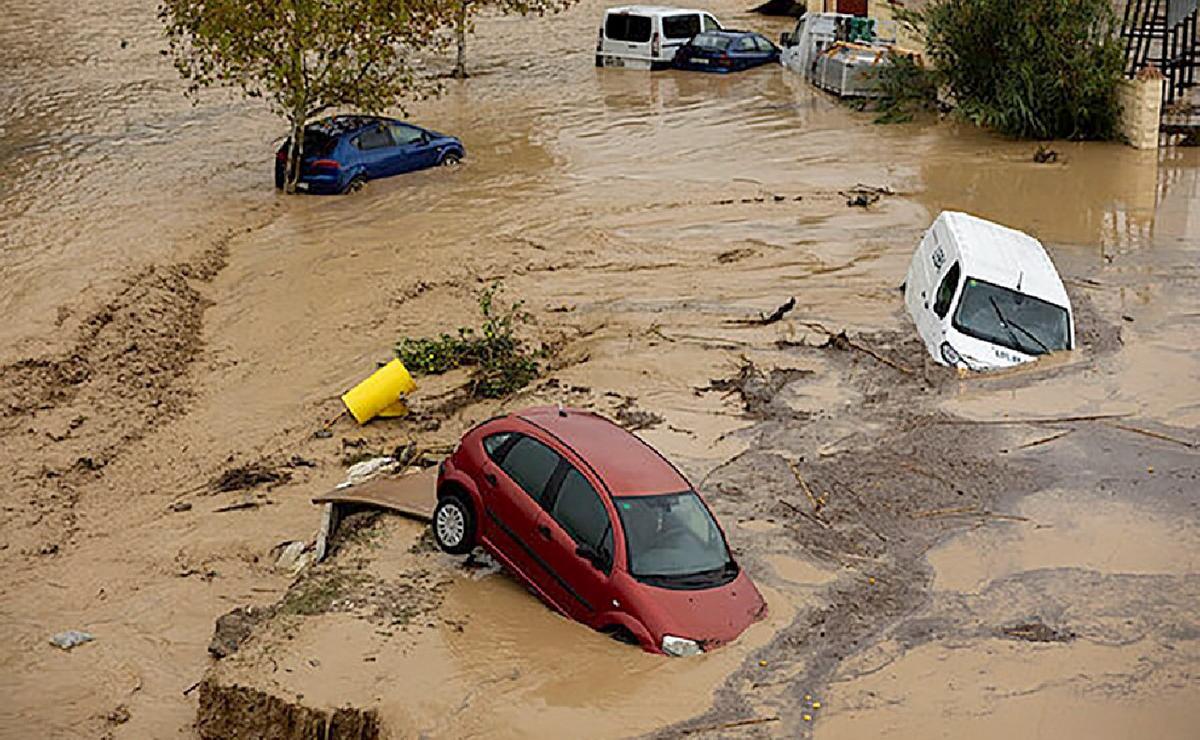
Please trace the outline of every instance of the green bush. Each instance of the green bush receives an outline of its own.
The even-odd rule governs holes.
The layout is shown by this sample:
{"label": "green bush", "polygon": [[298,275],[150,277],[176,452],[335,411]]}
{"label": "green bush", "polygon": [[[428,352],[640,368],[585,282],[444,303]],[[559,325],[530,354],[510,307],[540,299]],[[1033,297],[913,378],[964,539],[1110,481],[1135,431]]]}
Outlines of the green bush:
{"label": "green bush", "polygon": [[903,123],[911,121],[916,114],[936,110],[938,86],[937,75],[920,64],[911,56],[891,53],[888,58],[889,63],[879,67],[880,90],[882,97],[875,101],[876,123]]}
{"label": "green bush", "polygon": [[523,310],[523,301],[502,306],[496,299],[502,285],[498,282],[481,291],[478,301],[483,321],[479,329],[460,327],[455,336],[444,333],[435,338],[401,339],[396,348],[397,356],[411,372],[418,374],[439,374],[461,367],[473,367],[471,394],[483,398],[501,398],[523,388],[536,378],[541,369],[538,360],[545,352],[530,349],[516,334],[517,327],[529,321],[530,315]]}
{"label": "green bush", "polygon": [[934,0],[922,10],[907,16],[923,30],[929,57],[939,82],[952,95],[959,113],[973,122],[1013,136],[1029,138],[1114,139],[1120,110],[1118,87],[1123,67],[1123,51],[1114,34],[1115,18],[1110,0]]}

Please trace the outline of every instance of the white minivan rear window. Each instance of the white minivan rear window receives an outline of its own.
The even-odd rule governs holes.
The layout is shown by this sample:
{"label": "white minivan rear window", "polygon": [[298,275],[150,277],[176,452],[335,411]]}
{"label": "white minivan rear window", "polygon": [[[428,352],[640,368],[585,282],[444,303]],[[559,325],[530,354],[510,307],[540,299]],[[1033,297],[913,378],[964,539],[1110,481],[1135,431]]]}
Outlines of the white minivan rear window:
{"label": "white minivan rear window", "polygon": [[689,39],[701,32],[701,20],[699,14],[666,16],[662,18],[663,32],[665,37],[669,39]]}
{"label": "white minivan rear window", "polygon": [[605,37],[612,40],[640,43],[649,42],[651,37],[651,17],[627,14],[608,14],[605,25]]}

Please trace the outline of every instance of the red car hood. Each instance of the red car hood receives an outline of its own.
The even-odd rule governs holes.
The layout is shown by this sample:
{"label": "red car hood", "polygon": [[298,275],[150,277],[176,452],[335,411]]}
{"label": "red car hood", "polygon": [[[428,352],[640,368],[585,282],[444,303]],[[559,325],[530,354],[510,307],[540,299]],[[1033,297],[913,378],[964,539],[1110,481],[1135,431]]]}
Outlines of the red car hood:
{"label": "red car hood", "polygon": [[707,651],[734,640],[752,624],[764,618],[768,612],[766,602],[743,570],[732,582],[721,587],[699,590],[677,590],[654,587],[642,583],[638,584],[643,623],[650,632],[656,645],[661,645],[662,636],[666,634],[697,641]]}

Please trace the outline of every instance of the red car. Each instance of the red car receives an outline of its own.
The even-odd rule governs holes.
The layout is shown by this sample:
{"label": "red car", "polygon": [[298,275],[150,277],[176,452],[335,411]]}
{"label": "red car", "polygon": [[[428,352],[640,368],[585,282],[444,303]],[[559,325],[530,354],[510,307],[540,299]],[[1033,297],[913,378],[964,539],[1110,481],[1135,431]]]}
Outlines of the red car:
{"label": "red car", "polygon": [[442,550],[462,555],[481,545],[554,609],[589,626],[652,652],[680,656],[695,654],[734,640],[750,625],[766,615],[766,603],[731,555],[722,531],[700,496],[673,465],[639,438],[597,414],[577,409],[535,408],[487,421],[468,432],[440,469],[433,532]]}

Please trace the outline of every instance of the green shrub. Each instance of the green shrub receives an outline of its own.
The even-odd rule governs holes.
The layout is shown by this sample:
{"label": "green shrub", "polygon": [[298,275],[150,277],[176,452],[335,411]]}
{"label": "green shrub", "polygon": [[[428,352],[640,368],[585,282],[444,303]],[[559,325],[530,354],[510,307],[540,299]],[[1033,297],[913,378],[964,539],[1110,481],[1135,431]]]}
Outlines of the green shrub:
{"label": "green shrub", "polygon": [[502,285],[498,282],[481,291],[478,301],[483,321],[479,329],[460,327],[455,336],[444,333],[435,338],[401,339],[396,348],[397,356],[411,372],[418,374],[439,374],[461,367],[472,367],[471,395],[483,398],[501,398],[523,388],[538,376],[540,370],[539,359],[545,352],[530,349],[516,334],[517,327],[530,321],[530,315],[523,310],[523,301],[502,306],[496,299]]}
{"label": "green shrub", "polygon": [[1118,84],[1122,76],[1123,52],[1114,34],[1115,18],[1110,0],[934,0],[922,10],[908,15],[924,32],[928,55],[939,82],[952,95],[959,113],[973,122],[1013,136],[1029,138],[1114,139],[1119,115]]}
{"label": "green shrub", "polygon": [[936,111],[938,86],[937,77],[933,71],[925,68],[910,56],[899,54],[890,54],[889,63],[879,67],[879,78],[882,97],[875,101],[876,123],[903,123],[911,121],[917,113]]}

